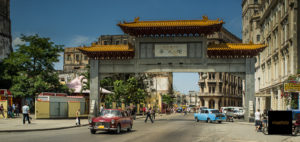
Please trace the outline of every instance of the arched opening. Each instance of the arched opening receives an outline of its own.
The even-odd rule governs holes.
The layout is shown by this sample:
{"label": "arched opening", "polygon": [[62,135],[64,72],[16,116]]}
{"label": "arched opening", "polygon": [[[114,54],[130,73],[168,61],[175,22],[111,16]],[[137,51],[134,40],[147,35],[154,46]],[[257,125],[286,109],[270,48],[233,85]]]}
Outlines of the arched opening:
{"label": "arched opening", "polygon": [[205,102],[204,99],[201,99],[201,106],[205,106]]}
{"label": "arched opening", "polygon": [[213,109],[215,106],[215,102],[212,98],[209,102],[209,108]]}

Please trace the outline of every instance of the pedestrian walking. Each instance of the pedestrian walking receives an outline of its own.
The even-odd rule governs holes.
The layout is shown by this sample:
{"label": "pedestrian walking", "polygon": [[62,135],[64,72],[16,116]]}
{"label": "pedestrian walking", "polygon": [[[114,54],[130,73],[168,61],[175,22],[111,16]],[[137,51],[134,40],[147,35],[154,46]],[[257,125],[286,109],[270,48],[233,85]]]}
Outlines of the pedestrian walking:
{"label": "pedestrian walking", "polygon": [[143,115],[145,115],[146,111],[146,107],[143,107]]}
{"label": "pedestrian walking", "polygon": [[153,120],[155,120],[156,111],[155,107],[152,111]]}
{"label": "pedestrian walking", "polygon": [[13,118],[13,114],[12,113],[13,109],[11,105],[9,105],[7,111],[8,109],[8,116],[9,118]]}
{"label": "pedestrian walking", "polygon": [[1,104],[0,107],[0,115],[1,113],[3,117],[5,120],[4,109],[3,104]]}
{"label": "pedestrian walking", "polygon": [[14,117],[15,115],[15,108],[16,108],[14,103],[13,105],[12,103],[12,113]]}
{"label": "pedestrian walking", "polygon": [[15,109],[16,116],[19,116],[19,105],[17,103]]}
{"label": "pedestrian walking", "polygon": [[153,121],[151,117],[151,108],[150,108],[146,110],[146,115],[147,115],[145,120],[145,124],[147,121],[149,117],[151,121],[153,124]]}
{"label": "pedestrian walking", "polygon": [[100,111],[101,113],[104,108],[102,104],[100,107]]}
{"label": "pedestrian walking", "polygon": [[135,121],[136,119],[136,107],[133,107],[131,113],[131,115]]}
{"label": "pedestrian walking", "polygon": [[23,119],[23,124],[25,124],[25,119],[29,120],[28,121],[28,124],[32,123],[30,121],[29,114],[30,116],[30,111],[29,107],[27,103],[24,103],[26,104],[22,107]]}
{"label": "pedestrian walking", "polygon": [[80,110],[79,108],[76,112],[76,126],[80,126],[81,125],[80,122]]}
{"label": "pedestrian walking", "polygon": [[256,131],[259,131],[261,128],[261,124],[262,126],[261,121],[261,116],[260,109],[256,109],[258,110],[255,112],[255,123]]}

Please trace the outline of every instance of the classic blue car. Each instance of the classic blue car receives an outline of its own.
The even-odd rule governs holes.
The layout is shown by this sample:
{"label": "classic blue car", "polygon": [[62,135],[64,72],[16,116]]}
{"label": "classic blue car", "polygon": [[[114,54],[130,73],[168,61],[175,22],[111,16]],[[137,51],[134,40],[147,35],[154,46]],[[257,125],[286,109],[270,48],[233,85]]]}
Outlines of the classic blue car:
{"label": "classic blue car", "polygon": [[209,123],[216,122],[221,123],[221,122],[226,120],[226,118],[225,114],[219,112],[218,110],[214,109],[203,109],[198,112],[199,113],[194,113],[194,117],[196,122],[202,121],[211,122]]}

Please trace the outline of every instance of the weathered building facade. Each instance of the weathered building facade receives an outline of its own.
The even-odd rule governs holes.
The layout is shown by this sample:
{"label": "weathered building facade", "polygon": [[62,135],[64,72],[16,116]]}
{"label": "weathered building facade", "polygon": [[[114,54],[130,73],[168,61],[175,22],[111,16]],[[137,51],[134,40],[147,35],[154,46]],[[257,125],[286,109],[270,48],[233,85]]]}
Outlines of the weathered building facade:
{"label": "weathered building facade", "polygon": [[199,96],[199,104],[200,106],[204,106],[210,108],[219,109],[220,107],[227,106],[242,106],[242,100],[243,90],[242,92],[243,86],[243,82],[241,78],[230,74],[228,73],[205,73],[201,72],[200,74],[199,72],[199,85],[200,89]]}
{"label": "weathered building facade", "polygon": [[0,0],[0,61],[5,58],[13,51],[12,49],[12,45],[11,28],[10,11],[10,0]]}
{"label": "weathered building facade", "polygon": [[299,8],[299,1],[295,0],[243,0],[242,6],[243,10],[243,42],[247,43],[251,41],[255,43],[263,43],[269,45],[256,57],[255,70],[255,81],[256,103],[256,108],[262,110],[266,109],[281,110],[291,109],[290,100],[299,104],[299,92],[291,93],[283,92],[284,84],[290,76],[297,75],[299,72],[300,66],[300,48],[298,43],[300,36]]}

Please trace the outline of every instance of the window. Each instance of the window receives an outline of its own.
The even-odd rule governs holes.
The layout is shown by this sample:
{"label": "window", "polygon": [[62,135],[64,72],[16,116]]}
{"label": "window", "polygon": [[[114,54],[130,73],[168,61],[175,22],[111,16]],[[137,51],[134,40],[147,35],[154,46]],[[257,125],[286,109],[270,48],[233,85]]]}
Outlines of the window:
{"label": "window", "polygon": [[215,93],[215,87],[212,87],[212,93]]}
{"label": "window", "polygon": [[88,60],[88,58],[85,54],[84,59],[84,60]]}
{"label": "window", "polygon": [[254,0],[254,4],[258,4],[258,0]]}
{"label": "window", "polygon": [[219,86],[219,92],[222,93],[222,86]]}
{"label": "window", "polygon": [[214,81],[215,78],[215,73],[212,73],[212,77]]}
{"label": "window", "polygon": [[201,86],[201,90],[203,94],[204,92],[204,86]]}
{"label": "window", "polygon": [[256,38],[257,42],[261,41],[260,40],[260,35],[257,35]]}
{"label": "window", "polygon": [[107,41],[103,41],[103,44],[106,45],[109,43]]}
{"label": "window", "polygon": [[212,89],[212,87],[209,87],[209,93],[211,93]]}
{"label": "window", "polygon": [[114,42],[116,43],[114,44],[119,45],[120,43],[120,41],[118,40]]}
{"label": "window", "polygon": [[76,56],[76,61],[79,61],[79,54],[76,54],[75,58]]}
{"label": "window", "polygon": [[219,77],[221,81],[222,79],[222,73],[219,73]]}
{"label": "window", "polygon": [[128,40],[123,40],[123,44],[128,44]]}
{"label": "window", "polygon": [[71,59],[71,55],[69,53],[67,56],[67,61],[70,61]]}

